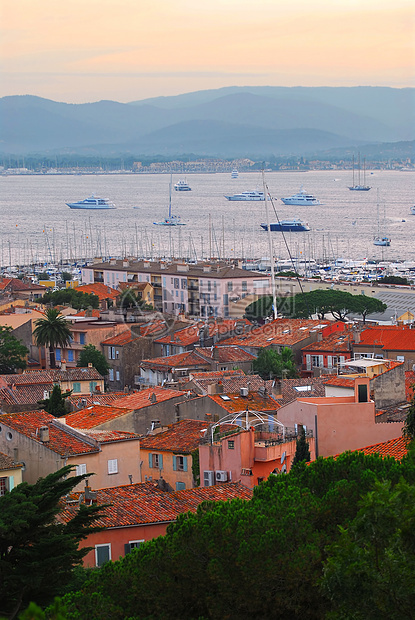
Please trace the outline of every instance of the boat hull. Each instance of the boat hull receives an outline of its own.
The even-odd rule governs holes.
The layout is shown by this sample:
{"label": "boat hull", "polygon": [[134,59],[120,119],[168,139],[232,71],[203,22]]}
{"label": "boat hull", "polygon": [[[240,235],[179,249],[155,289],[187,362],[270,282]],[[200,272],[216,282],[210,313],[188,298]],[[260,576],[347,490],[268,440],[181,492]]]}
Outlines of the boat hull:
{"label": "boat hull", "polygon": [[[282,222],[270,223],[270,232],[305,232],[310,231],[309,226],[304,222],[288,222],[280,221]],[[261,226],[264,230],[268,231],[268,225],[262,222]]]}
{"label": "boat hull", "polygon": [[264,196],[251,196],[236,195],[232,196],[225,196],[226,199],[230,201],[263,201],[265,200]]}
{"label": "boat hull", "polygon": [[368,191],[372,188],[368,186],[351,186],[350,185],[349,190],[354,191]]}
{"label": "boat hull", "polygon": [[319,200],[315,199],[311,200],[302,200],[286,198],[281,198],[282,202],[286,205],[303,206],[315,205],[319,205],[321,204]]}
{"label": "boat hull", "polygon": [[66,203],[68,207],[72,209],[85,210],[107,210],[114,209],[117,207],[113,206],[89,206],[73,204]]}

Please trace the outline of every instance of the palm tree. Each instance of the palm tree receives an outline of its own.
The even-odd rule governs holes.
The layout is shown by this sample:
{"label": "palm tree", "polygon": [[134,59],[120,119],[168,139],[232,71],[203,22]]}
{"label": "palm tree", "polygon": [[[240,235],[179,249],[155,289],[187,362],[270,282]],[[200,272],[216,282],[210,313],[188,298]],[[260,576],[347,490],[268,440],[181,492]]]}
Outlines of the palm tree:
{"label": "palm tree", "polygon": [[50,368],[56,368],[55,359],[55,347],[66,347],[70,342],[72,337],[72,333],[64,316],[60,314],[58,309],[50,308],[45,313],[45,318],[38,319],[35,323],[36,327],[33,332],[37,346],[42,346],[49,347],[50,357]]}

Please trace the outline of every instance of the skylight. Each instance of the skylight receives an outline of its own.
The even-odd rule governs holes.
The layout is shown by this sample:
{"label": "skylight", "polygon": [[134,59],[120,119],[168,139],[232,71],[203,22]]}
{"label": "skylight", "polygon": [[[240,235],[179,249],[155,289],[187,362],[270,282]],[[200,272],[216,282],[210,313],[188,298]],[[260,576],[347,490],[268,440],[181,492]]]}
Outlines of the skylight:
{"label": "skylight", "polygon": [[313,391],[312,390],[312,386],[310,385],[306,385],[302,386],[294,386],[294,389],[299,392]]}
{"label": "skylight", "polygon": [[222,395],[220,396],[222,400],[226,401],[230,401],[232,399],[228,396],[226,395]]}

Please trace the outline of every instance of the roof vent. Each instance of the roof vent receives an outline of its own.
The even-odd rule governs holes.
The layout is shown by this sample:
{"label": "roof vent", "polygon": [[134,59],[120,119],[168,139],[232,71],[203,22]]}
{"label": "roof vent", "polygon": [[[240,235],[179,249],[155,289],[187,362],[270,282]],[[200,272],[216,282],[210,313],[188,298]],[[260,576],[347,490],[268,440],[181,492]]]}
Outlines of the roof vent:
{"label": "roof vent", "polygon": [[249,392],[248,393],[248,389],[249,388],[244,387],[240,388],[240,396],[247,397]]}

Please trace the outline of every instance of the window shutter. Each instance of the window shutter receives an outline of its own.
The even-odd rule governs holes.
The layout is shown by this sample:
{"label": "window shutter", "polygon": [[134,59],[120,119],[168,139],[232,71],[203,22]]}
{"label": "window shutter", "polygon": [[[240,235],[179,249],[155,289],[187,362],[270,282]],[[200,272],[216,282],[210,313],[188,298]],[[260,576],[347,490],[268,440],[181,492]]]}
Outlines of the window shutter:
{"label": "window shutter", "polygon": [[177,463],[176,459],[177,457],[173,455],[173,470],[176,471],[177,469]]}
{"label": "window shutter", "polygon": [[163,457],[160,453],[159,458],[159,469],[163,469]]}
{"label": "window shutter", "polygon": [[13,490],[14,486],[14,476],[9,476],[8,483],[8,489],[9,491]]}
{"label": "window shutter", "polygon": [[324,367],[324,356],[322,355],[317,356],[319,357],[319,366],[320,368]]}
{"label": "window shutter", "polygon": [[311,355],[309,354],[306,355],[306,360],[307,370],[310,370],[311,368]]}
{"label": "window shutter", "polygon": [[131,545],[129,543],[125,543],[124,545],[124,549],[125,555],[129,554],[131,551]]}
{"label": "window shutter", "polygon": [[333,357],[331,356],[327,356],[328,364],[328,368],[332,368],[333,367],[333,363],[332,361]]}
{"label": "window shutter", "polygon": [[149,454],[149,467],[152,468],[153,466],[153,456],[150,452]]}
{"label": "window shutter", "polygon": [[343,365],[345,362],[345,356],[340,356],[340,363]]}
{"label": "window shutter", "polygon": [[187,471],[187,457],[183,457],[183,471]]}
{"label": "window shutter", "polygon": [[108,474],[113,474],[118,473],[118,459],[112,459],[108,460]]}

